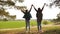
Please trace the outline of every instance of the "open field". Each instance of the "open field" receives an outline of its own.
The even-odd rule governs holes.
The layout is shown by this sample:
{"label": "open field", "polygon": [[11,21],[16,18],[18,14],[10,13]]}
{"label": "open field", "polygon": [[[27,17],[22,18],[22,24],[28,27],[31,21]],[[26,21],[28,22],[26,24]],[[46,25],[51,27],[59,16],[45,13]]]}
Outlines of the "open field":
{"label": "open field", "polygon": [[[19,21],[0,21],[0,29],[5,28],[16,28],[25,27],[25,21],[21,21],[23,20]],[[36,21],[31,21],[30,25],[31,23],[31,26],[35,26],[36,25]]]}
{"label": "open field", "polygon": [[[0,31],[0,34],[39,34],[41,33],[37,33],[37,28],[36,27],[32,28],[31,26],[31,32],[30,33],[26,33],[25,30],[25,28],[22,29],[18,29],[14,30],[16,29],[12,30],[6,30]],[[51,25],[53,26],[46,25],[48,26],[43,26],[42,28],[43,32],[40,34],[60,34],[60,25]]]}
{"label": "open field", "polygon": [[[25,21],[23,20],[19,20],[21,21],[0,21],[0,29],[9,28],[16,28],[25,27]],[[31,26],[36,26],[37,25],[36,20],[31,20],[30,23]],[[53,23],[48,21],[48,24],[52,24]],[[43,22],[43,21],[42,20],[42,22]]]}
{"label": "open field", "polygon": [[[35,20],[32,20],[30,24],[31,24],[31,32],[30,33],[26,33],[25,30],[25,21],[21,21],[23,20],[19,21],[0,21],[0,34],[39,34],[41,33],[37,33],[37,27],[36,26],[37,24]],[[42,27],[43,33],[40,34],[60,34],[60,25],[43,25]],[[52,24],[52,22],[49,22],[49,24]],[[1,31],[1,29],[2,29],[2,30]],[[4,29],[6,30],[3,30]]]}

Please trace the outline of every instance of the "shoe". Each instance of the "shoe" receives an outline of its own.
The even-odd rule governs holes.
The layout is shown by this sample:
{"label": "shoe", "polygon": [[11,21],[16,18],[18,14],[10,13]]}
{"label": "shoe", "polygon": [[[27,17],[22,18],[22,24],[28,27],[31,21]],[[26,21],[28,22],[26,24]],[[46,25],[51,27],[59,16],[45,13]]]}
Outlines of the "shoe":
{"label": "shoe", "polygon": [[43,33],[42,29],[41,31],[40,29],[39,33]]}
{"label": "shoe", "polygon": [[31,31],[27,31],[30,33],[31,33]]}
{"label": "shoe", "polygon": [[25,32],[28,33],[28,31]]}

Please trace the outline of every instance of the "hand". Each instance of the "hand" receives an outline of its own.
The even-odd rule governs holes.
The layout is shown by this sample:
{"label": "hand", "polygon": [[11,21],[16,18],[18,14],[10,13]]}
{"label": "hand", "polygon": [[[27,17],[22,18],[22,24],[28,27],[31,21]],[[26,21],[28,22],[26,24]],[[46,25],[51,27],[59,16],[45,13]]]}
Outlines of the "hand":
{"label": "hand", "polygon": [[46,5],[46,3],[43,4]]}
{"label": "hand", "polygon": [[33,6],[33,5],[34,4],[30,5]]}

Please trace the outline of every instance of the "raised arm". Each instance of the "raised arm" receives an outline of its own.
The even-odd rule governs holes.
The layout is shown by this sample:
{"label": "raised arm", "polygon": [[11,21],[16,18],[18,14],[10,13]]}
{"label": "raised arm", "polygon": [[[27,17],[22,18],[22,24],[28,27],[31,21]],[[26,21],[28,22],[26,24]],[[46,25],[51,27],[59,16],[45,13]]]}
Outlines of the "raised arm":
{"label": "raised arm", "polygon": [[34,7],[36,6],[32,5],[37,12],[38,10]]}
{"label": "raised arm", "polygon": [[32,6],[31,7],[29,11],[30,12],[31,12]]}
{"label": "raised arm", "polygon": [[22,9],[21,12],[23,12],[25,15],[25,13]]}
{"label": "raised arm", "polygon": [[43,10],[46,4],[45,2],[42,8],[42,10]]}

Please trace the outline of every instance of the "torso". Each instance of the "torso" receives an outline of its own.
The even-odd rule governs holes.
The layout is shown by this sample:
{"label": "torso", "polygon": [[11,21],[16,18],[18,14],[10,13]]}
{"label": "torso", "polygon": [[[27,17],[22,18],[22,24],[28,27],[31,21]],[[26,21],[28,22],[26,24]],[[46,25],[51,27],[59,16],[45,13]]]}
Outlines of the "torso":
{"label": "torso", "polygon": [[28,20],[30,20],[31,16],[32,17],[30,13],[28,12],[26,13],[24,13],[26,14],[22,17]]}
{"label": "torso", "polygon": [[43,16],[42,11],[41,9],[39,12],[38,10],[36,15],[37,19],[42,19]]}

